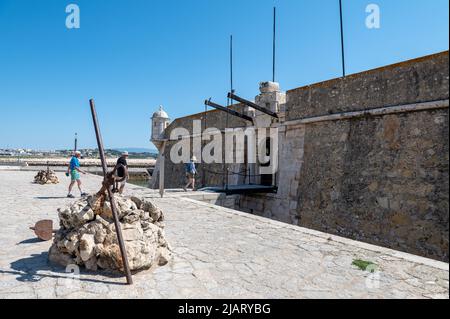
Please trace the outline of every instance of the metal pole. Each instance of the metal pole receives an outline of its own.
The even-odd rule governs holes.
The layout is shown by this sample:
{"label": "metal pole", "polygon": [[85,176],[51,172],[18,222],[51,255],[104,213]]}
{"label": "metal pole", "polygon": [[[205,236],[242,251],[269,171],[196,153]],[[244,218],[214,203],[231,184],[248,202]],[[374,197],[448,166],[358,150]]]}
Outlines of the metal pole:
{"label": "metal pole", "polygon": [[271,111],[252,102],[238,96],[232,93],[228,93],[228,97],[235,101],[237,101],[246,105],[262,112],[275,118],[279,118],[279,117],[276,113]]}
{"label": "metal pole", "polygon": [[341,48],[342,66],[342,72],[344,78],[346,76],[345,57],[344,37],[344,33],[343,16],[342,4],[342,0],[339,0],[340,16],[340,24],[341,42]]}
{"label": "metal pole", "polygon": [[233,35],[231,35],[230,38],[230,87],[232,93],[233,91],[233,85],[234,87],[233,78]]}
{"label": "metal pole", "polygon": [[[204,118],[203,119],[204,124],[204,128],[202,132],[202,144],[203,142],[203,135],[207,128],[207,105],[205,104]],[[203,169],[202,180],[202,184],[204,188],[206,184],[206,175],[204,170]],[[205,165],[201,165],[203,166],[204,169],[205,167]]]}
{"label": "metal pole", "polygon": [[273,16],[273,78],[272,78],[274,83],[275,82],[275,78],[276,62],[276,7],[274,7]]}
{"label": "metal pole", "polygon": [[165,155],[166,141],[164,141],[162,146],[161,149],[159,156],[160,169],[159,174],[159,191],[161,198],[163,198],[165,193]]}
{"label": "metal pole", "polygon": [[[233,35],[231,35],[230,38],[230,89],[232,93],[233,91],[233,41]],[[225,189],[228,189],[228,184],[229,182],[228,177],[228,172],[227,165],[224,160],[223,172],[224,174],[223,178],[224,178],[223,184],[224,182],[225,186]],[[229,125],[229,113],[227,113],[226,124],[226,128],[224,129],[227,129]],[[231,104],[230,98],[227,98],[227,107],[228,109]]]}
{"label": "metal pole", "polygon": [[75,138],[74,151],[76,152],[78,149],[78,144],[77,133],[75,133]]}
{"label": "metal pole", "polygon": [[253,118],[244,114],[238,112],[234,110],[220,105],[209,100],[205,100],[205,105],[207,105],[219,110],[223,111],[233,116],[234,116],[238,117],[242,119],[253,123]]}
{"label": "metal pole", "polygon": [[[116,204],[114,198],[114,194],[109,186],[107,192],[110,199],[112,213],[114,220],[117,236],[122,257],[123,264],[128,285],[134,284],[133,283],[131,272],[129,265],[125,246],[122,233],[120,222],[118,217]],[[99,152],[100,158],[102,163],[102,167],[105,181],[108,173],[107,163],[104,151],[103,142],[98,122],[94,101],[92,98],[90,101],[90,105],[96,136]]]}

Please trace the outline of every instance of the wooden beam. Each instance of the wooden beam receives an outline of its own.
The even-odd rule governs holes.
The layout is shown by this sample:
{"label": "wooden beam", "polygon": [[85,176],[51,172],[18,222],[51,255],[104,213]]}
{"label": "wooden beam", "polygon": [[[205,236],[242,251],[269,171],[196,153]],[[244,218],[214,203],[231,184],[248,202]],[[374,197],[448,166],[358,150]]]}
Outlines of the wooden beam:
{"label": "wooden beam", "polygon": [[160,167],[159,174],[159,191],[161,198],[163,198],[165,193],[165,150],[167,141],[164,141],[159,155],[159,163]]}

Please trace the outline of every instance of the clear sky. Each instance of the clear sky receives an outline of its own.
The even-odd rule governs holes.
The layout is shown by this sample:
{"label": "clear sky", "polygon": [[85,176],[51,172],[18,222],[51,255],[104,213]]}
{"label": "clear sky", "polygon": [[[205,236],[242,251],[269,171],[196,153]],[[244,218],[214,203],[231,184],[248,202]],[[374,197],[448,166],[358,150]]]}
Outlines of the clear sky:
{"label": "clear sky", "polygon": [[[252,99],[258,94],[258,82],[271,79],[272,7],[277,5],[278,25],[277,78],[283,89],[289,89],[337,77],[341,73],[338,0],[89,0],[0,0],[0,147],[47,149],[71,148],[74,133],[78,131],[81,147],[96,147],[88,100],[95,97],[106,147],[154,147],[150,143],[150,117],[161,103],[172,118],[203,111],[203,100],[210,97],[222,104],[226,104],[226,93],[229,87],[228,40],[230,34],[234,35],[235,89],[239,95]],[[343,0],[348,73],[353,73],[446,50],[449,46],[449,0]],[[381,29],[368,29],[365,24],[366,6],[372,2],[381,7]],[[71,3],[79,4],[81,17],[81,28],[68,30],[65,24],[67,14],[64,9]]]}

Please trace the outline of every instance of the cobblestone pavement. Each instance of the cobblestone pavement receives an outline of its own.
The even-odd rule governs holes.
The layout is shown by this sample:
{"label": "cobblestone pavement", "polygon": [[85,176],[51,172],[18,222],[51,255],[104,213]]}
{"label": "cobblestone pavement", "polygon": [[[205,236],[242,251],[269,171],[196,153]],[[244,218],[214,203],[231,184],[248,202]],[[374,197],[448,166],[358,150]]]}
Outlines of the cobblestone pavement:
{"label": "cobblestone pavement", "polygon": [[[186,194],[172,193],[162,200],[153,191],[133,186],[128,187],[128,193],[150,197],[165,211],[167,222],[167,237],[174,249],[174,258],[170,264],[155,271],[145,271],[134,275],[134,286],[127,286],[123,277],[102,272],[96,273],[82,271],[77,280],[63,268],[47,264],[47,252],[52,242],[38,242],[29,228],[38,220],[50,218],[58,225],[56,209],[70,203],[70,199],[65,199],[67,179],[63,174],[58,174],[62,184],[41,186],[32,184],[34,172],[0,171],[0,248],[0,298],[449,298],[449,264],[439,262],[281,223],[185,198]],[[373,273],[362,271],[351,264],[356,259],[371,261],[378,265],[378,270]],[[84,177],[86,191],[95,193],[100,187],[100,178],[90,175]]]}

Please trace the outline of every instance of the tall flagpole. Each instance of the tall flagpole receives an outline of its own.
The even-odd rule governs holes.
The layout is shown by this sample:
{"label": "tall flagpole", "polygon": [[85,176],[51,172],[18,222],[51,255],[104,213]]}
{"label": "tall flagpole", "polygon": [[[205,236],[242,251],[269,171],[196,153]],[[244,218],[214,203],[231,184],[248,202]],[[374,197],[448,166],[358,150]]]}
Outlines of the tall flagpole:
{"label": "tall flagpole", "polygon": [[273,10],[273,62],[273,74],[272,81],[275,82],[276,61],[276,7],[274,7]]}
{"label": "tall flagpole", "polygon": [[230,87],[232,94],[234,90],[233,75],[233,35],[231,35],[230,38]]}
{"label": "tall flagpole", "polygon": [[344,78],[346,76],[345,57],[344,37],[344,33],[343,16],[342,4],[342,0],[339,0],[340,18],[340,24],[341,42],[341,48],[342,66],[342,74]]}
{"label": "tall flagpole", "polygon": [[[233,85],[234,87],[233,78],[233,35],[230,35],[230,49],[229,53],[230,73],[230,88],[231,92],[235,92],[234,91]],[[224,160],[223,167],[223,183],[225,187],[226,190],[228,190],[228,170],[225,162]],[[227,112],[226,121],[226,129],[228,128],[229,122],[228,120],[229,116]],[[231,101],[229,97],[227,99],[227,108],[230,107]]]}
{"label": "tall flagpole", "polygon": [[78,152],[78,135],[79,134],[75,133],[74,148],[75,153],[77,150]]}

